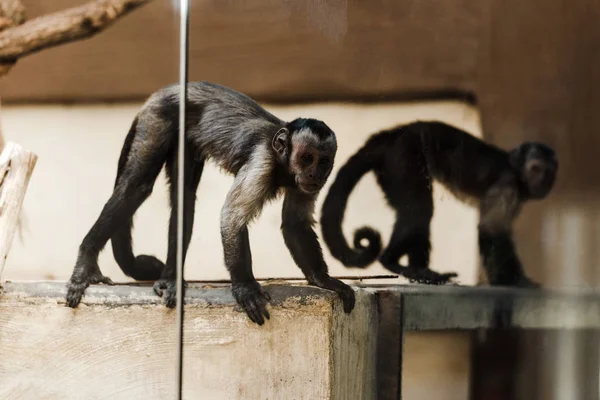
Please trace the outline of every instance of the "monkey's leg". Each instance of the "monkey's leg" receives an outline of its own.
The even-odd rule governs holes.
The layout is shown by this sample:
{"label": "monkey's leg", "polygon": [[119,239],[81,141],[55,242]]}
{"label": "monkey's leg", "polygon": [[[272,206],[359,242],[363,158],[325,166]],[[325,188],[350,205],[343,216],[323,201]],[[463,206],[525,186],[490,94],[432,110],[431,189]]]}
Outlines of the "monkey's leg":
{"label": "monkey's leg", "polygon": [[343,302],[344,311],[349,314],[355,306],[355,294],[351,287],[329,275],[327,265],[324,260],[317,236],[312,227],[314,220],[312,214],[315,200],[313,196],[304,195],[293,190],[288,190],[284,202],[282,214],[282,231],[285,243],[289,250],[295,262],[300,268],[310,284],[336,292]]}
{"label": "monkey's leg", "polygon": [[[171,157],[174,159],[168,161],[166,169],[170,184],[170,195],[171,209],[168,238],[168,252],[166,265],[162,272],[161,278],[155,282],[154,287],[155,293],[164,298],[166,307],[173,308],[176,304],[176,260],[177,238],[177,164],[177,157]],[[183,263],[185,263],[187,252],[192,235],[195,212],[196,193],[202,174],[205,161],[195,162],[191,154],[186,155],[186,168],[184,180],[184,227],[182,248],[183,252]]]}
{"label": "monkey's leg", "polygon": [[[445,284],[458,275],[455,273],[437,273],[429,268],[429,257],[430,251],[429,230],[414,226],[407,226],[399,220],[395,224],[393,232],[386,250],[381,254],[380,261],[384,267],[392,272],[403,276],[413,282],[417,282],[427,284]],[[409,256],[409,265],[405,267],[399,264],[399,259],[406,254]]]}
{"label": "monkey's leg", "polygon": [[529,279],[525,274],[522,266],[517,256],[512,239],[508,232],[488,232],[480,226],[479,231],[478,240],[480,252],[489,283],[492,285],[500,285],[535,288],[541,286]]}
{"label": "monkey's leg", "polygon": [[266,306],[271,297],[262,288],[253,275],[251,254],[247,225],[259,214],[267,200],[275,195],[275,187],[272,181],[271,170],[265,168],[265,157],[258,156],[250,159],[238,172],[221,210],[221,235],[225,265],[231,276],[233,296],[252,321],[260,325],[264,324],[264,317],[270,318]]}
{"label": "monkey's leg", "polygon": [[528,287],[539,287],[538,283],[532,281],[525,275],[524,270],[517,255],[511,235],[511,227],[520,207],[520,200],[517,189],[508,182],[499,182],[486,193],[480,204],[480,220],[478,228],[478,245],[484,268],[490,285],[502,285]]}
{"label": "monkey's leg", "polygon": [[91,284],[99,283],[112,284],[110,279],[102,275],[97,262],[98,255],[112,235],[121,225],[125,221],[131,218],[135,212],[144,201],[151,194],[155,176],[150,176],[142,182],[130,180],[118,186],[104,207],[99,217],[81,243],[75,267],[67,287],[67,304],[71,307],[77,307],[86,288]]}
{"label": "monkey's leg", "polygon": [[[269,295],[260,285],[256,280],[252,272],[251,255],[251,250],[249,244],[249,237],[247,227],[243,227],[235,236],[233,240],[224,238],[224,243],[227,242],[227,250],[225,258],[231,276],[232,284],[232,293],[237,302],[245,311],[250,319],[261,326],[264,322],[264,318],[270,319],[270,315],[266,307],[267,304],[271,299]],[[237,252],[232,252],[233,247],[231,242],[234,242]]]}

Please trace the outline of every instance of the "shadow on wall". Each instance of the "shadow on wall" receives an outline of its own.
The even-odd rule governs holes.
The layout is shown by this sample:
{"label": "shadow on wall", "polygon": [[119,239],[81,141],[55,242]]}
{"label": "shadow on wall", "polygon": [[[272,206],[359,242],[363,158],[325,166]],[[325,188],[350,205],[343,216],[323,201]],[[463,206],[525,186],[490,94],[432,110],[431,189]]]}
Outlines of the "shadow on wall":
{"label": "shadow on wall", "polygon": [[[74,265],[78,245],[99,214],[112,191],[118,158],[125,136],[140,104],[84,106],[4,106],[2,118],[6,139],[16,141],[40,156],[30,183],[24,206],[25,214],[23,240],[15,239],[6,267],[3,279],[68,279]],[[372,105],[318,104],[304,106],[266,107],[284,120],[310,116],[324,120],[337,133],[339,149],[332,177],[351,154],[357,150],[371,133],[398,124],[420,119],[440,119],[481,137],[477,109],[459,102],[421,103]],[[435,186],[435,213],[432,226],[432,268],[441,271],[458,271],[460,283],[475,283],[477,261],[476,238],[477,211],[458,202],[440,186]],[[219,226],[220,209],[232,180],[209,163],[199,187],[194,232],[186,263],[186,279],[228,279],[223,263]],[[301,271],[294,265],[279,232],[281,199],[265,207],[261,217],[251,226],[250,235],[255,275],[259,277],[302,277]],[[166,255],[168,215],[168,200],[164,172],[157,181],[152,195],[136,214],[134,233],[134,252],[155,255],[164,260]],[[348,239],[355,228],[368,224],[380,230],[386,242],[391,232],[393,213],[387,206],[373,176],[369,173],[357,186],[350,199],[344,229]],[[326,259],[333,275],[369,275],[387,273],[381,266],[375,264],[366,270],[349,270],[333,259],[325,248]],[[116,281],[127,280],[114,261],[109,243],[99,258],[101,270]],[[318,210],[324,197],[323,192],[319,197]],[[331,178],[323,191],[328,190]]]}

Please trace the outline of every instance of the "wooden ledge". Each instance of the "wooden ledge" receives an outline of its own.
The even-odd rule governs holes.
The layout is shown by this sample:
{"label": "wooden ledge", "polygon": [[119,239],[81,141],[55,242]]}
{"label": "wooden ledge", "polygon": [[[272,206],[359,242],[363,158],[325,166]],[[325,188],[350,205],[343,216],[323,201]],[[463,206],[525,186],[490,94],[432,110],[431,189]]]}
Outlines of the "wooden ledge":
{"label": "wooden ledge", "polygon": [[[92,285],[86,290],[80,306],[92,305],[119,306],[148,305],[162,305],[163,301],[153,292],[152,283],[136,283],[119,283],[113,286],[105,285]],[[9,281],[2,284],[4,301],[15,301],[31,303],[40,302],[52,302],[65,305],[66,287],[66,281]],[[262,285],[272,297],[271,306],[300,306],[320,304],[324,302],[333,305],[337,298],[335,293],[315,287],[286,284],[277,284],[263,283]],[[186,292],[185,301],[186,305],[225,306],[234,306],[236,303],[231,292],[231,286],[227,284],[221,284],[189,283]]]}
{"label": "wooden ledge", "polygon": [[[411,331],[442,330],[459,330],[513,328],[542,329],[600,329],[600,290],[582,288],[530,290],[500,287],[487,287],[408,285],[359,285],[355,288],[361,295],[380,302],[380,307],[403,308],[403,329]],[[151,283],[131,283],[112,286],[94,285],[88,288],[80,306],[101,305],[109,307],[144,305],[162,305],[162,299],[155,295]],[[271,306],[276,308],[329,307],[341,308],[341,303],[334,292],[300,284],[273,281],[261,283],[272,296]],[[20,281],[3,283],[2,303],[53,303],[64,305],[66,291],[65,282],[53,281]],[[241,313],[232,296],[230,284],[190,282],[186,294],[186,306],[231,306]]]}
{"label": "wooden ledge", "polygon": [[[292,399],[328,399],[373,398],[375,387],[375,349],[377,327],[374,297],[361,289],[356,290],[356,307],[350,315],[343,313],[341,301],[334,293],[313,287],[273,284],[263,285],[271,295],[270,318],[262,327],[252,323],[234,302],[229,285],[198,285],[191,283],[186,293],[186,310],[184,318],[184,360],[183,397],[191,399]],[[65,282],[6,282],[0,300],[0,398],[81,399],[109,398],[114,399],[169,399],[175,396],[176,341],[175,320],[176,312],[163,306],[160,298],[153,293],[150,285],[94,285],[87,290],[82,303],[76,310],[65,306]]]}

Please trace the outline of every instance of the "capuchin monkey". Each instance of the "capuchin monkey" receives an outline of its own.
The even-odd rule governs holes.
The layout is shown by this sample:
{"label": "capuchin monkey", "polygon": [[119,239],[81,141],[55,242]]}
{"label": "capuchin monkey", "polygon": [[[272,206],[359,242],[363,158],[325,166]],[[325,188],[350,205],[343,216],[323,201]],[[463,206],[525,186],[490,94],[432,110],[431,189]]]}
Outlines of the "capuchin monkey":
{"label": "capuchin monkey", "polygon": [[[456,273],[437,273],[429,269],[430,243],[430,224],[433,214],[432,182],[437,180],[461,200],[479,205],[478,246],[489,283],[493,285],[532,287],[540,286],[525,275],[511,238],[512,225],[525,201],[545,198],[553,188],[558,167],[557,156],[552,149],[541,143],[527,142],[508,152],[488,144],[461,130],[441,122],[424,122],[420,121],[380,132],[371,136],[366,143],[339,171],[323,204],[321,220],[323,237],[333,256],[346,266],[364,268],[379,257],[379,262],[390,271],[421,283],[442,284],[456,277]],[[367,227],[359,228],[354,235],[354,248],[350,248],[343,235],[342,224],[349,195],[362,176],[372,169],[389,204],[396,211],[396,220],[388,246],[380,255],[382,245],[379,232]],[[401,266],[399,261],[404,255],[408,255],[408,266]]]}
{"label": "capuchin monkey", "polygon": [[[299,118],[289,122],[281,121],[250,98],[229,88],[206,82],[188,84],[185,168],[183,260],[192,235],[196,194],[205,162],[211,158],[220,168],[236,176],[221,211],[221,233],[225,264],[231,276],[233,297],[253,322],[262,325],[269,316],[266,306],[270,298],[253,276],[248,224],[258,216],[266,203],[285,193],[281,228],[285,244],[310,284],[334,291],[340,296],[347,314],[354,308],[355,298],[352,288],[329,275],[316,234],[313,229],[315,200],[331,172],[337,149],[335,133],[320,120]],[[67,303],[71,308],[78,305],[86,288],[91,284],[113,284],[110,279],[102,275],[97,260],[99,253],[110,238],[115,259],[125,274],[137,280],[155,280],[154,291],[163,298],[167,307],[172,308],[176,303],[176,218],[179,85],[172,85],[156,92],[148,99],[137,115],[125,140],[119,161],[114,191],[97,220],[81,243],[75,267],[68,284]],[[132,216],[151,193],[156,179],[164,164],[170,185],[171,211],[166,265],[152,255],[134,256],[132,249]]]}

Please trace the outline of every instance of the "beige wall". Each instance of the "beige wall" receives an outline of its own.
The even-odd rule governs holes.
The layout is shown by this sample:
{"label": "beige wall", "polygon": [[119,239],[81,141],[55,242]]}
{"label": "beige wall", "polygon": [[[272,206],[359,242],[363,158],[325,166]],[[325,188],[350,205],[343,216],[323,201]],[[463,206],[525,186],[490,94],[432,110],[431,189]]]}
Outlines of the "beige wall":
{"label": "beige wall", "polygon": [[[140,104],[121,104],[106,106],[4,106],[1,112],[6,139],[15,141],[38,154],[39,160],[31,180],[24,206],[25,218],[23,238],[15,240],[4,274],[4,279],[68,279],[75,260],[78,244],[92,224],[111,193],[117,161],[124,137]],[[456,102],[373,105],[349,105],[339,104],[274,107],[268,108],[285,120],[299,116],[311,116],[325,120],[338,135],[339,149],[334,173],[363,142],[368,134],[386,127],[420,118],[434,118],[444,120],[479,134],[479,118],[475,109]],[[476,251],[476,212],[454,200],[448,193],[436,187],[436,206],[432,234],[433,247],[432,266],[436,270],[459,270],[461,282],[473,283],[475,279]],[[206,169],[199,189],[194,233],[187,261],[186,279],[213,279],[228,278],[222,262],[222,249],[219,234],[219,211],[232,180],[211,165]],[[281,199],[267,207],[259,220],[252,226],[250,235],[256,277],[280,276],[297,278],[302,274],[294,265],[279,232]],[[165,259],[168,215],[165,176],[161,174],[151,197],[138,212],[134,231],[135,253],[149,253]],[[345,226],[348,235],[359,225],[371,224],[381,230],[386,240],[391,231],[393,214],[384,202],[382,194],[370,173],[360,183],[350,199]],[[126,280],[114,261],[109,245],[100,257],[101,270],[115,280]],[[387,273],[382,267],[375,265],[364,271],[346,269],[325,251],[332,274],[372,274]]]}

